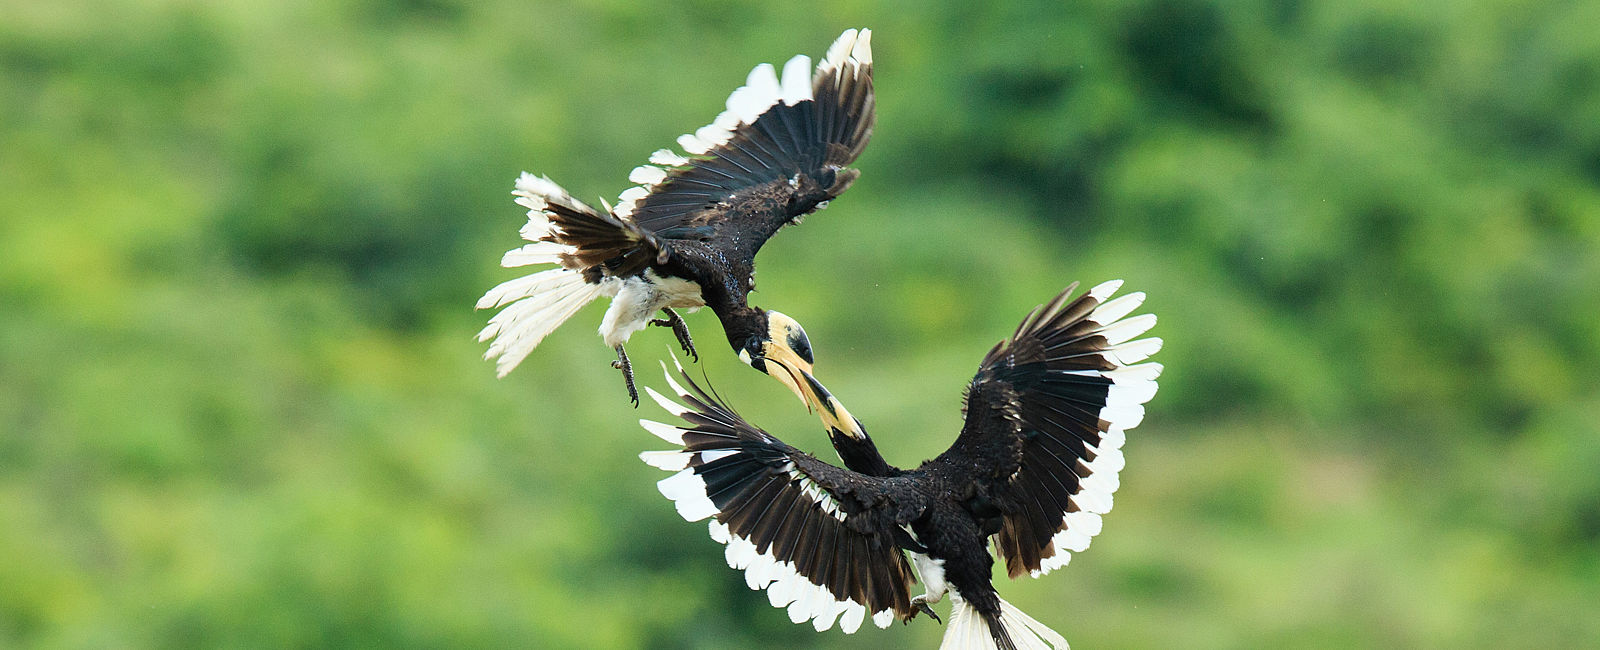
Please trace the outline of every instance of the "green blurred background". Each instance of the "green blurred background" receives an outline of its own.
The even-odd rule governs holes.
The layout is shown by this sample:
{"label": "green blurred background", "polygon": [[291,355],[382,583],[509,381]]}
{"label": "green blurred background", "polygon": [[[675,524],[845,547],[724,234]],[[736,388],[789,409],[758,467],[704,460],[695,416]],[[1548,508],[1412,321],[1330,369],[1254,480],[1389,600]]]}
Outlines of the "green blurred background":
{"label": "green blurred background", "polygon": [[[822,51],[846,27],[873,27],[880,123],[854,190],[763,251],[757,304],[796,316],[818,346],[819,374],[867,424],[892,462],[910,466],[943,450],[959,428],[960,391],[986,349],[1068,282],[1125,278],[1161,319],[1163,388],[1130,441],[1118,504],[1092,549],[1044,580],[1001,581],[1002,594],[1082,648],[1595,647],[1600,634],[1600,37],[1600,3],[1166,0],[981,3],[483,2],[440,0],[0,2],[0,647],[332,646],[686,648],[935,646],[942,628],[928,621],[847,636],[791,624],[728,568],[702,525],[681,521],[634,454],[663,445],[634,422],[662,411],[627,407],[592,305],[500,382],[473,336],[489,314],[470,308],[482,291],[517,274],[496,265],[525,219],[508,194],[519,170],[547,173],[583,197],[615,196],[648,153],[712,119],[753,64]],[[814,422],[782,387],[738,365],[709,312],[691,315],[711,380],[750,419],[799,446],[833,458]],[[659,328],[632,339],[644,385],[662,386],[656,364],[674,345]]]}

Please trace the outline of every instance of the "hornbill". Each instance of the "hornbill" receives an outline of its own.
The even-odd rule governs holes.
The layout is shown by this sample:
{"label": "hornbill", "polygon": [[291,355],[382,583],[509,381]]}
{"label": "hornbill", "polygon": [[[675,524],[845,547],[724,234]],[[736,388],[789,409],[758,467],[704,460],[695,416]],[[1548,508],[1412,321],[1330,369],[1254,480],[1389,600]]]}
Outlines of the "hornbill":
{"label": "hornbill", "polygon": [[[761,246],[781,228],[822,207],[846,190],[860,173],[848,165],[861,155],[876,121],[869,30],[850,29],[834,42],[813,72],[810,58],[799,54],[784,64],[781,79],[770,64],[757,65],[712,124],[677,139],[687,156],[662,148],[628,176],[637,186],[622,192],[616,206],[598,210],[576,199],[550,179],[523,173],[515,184],[515,201],[528,209],[529,221],[520,234],[531,243],[505,253],[503,267],[552,264],[556,267],[502,283],[479,299],[478,309],[504,307],[478,335],[479,341],[493,340],[484,358],[497,358],[498,376],[507,375],[542,339],[589,302],[602,295],[613,298],[598,331],[614,350],[632,403],[639,404],[625,345],[631,335],[649,325],[670,326],[687,355],[699,359],[686,325],[675,309],[711,308],[719,318],[729,343],[746,363],[768,374],[767,359],[778,359],[787,366],[810,368],[813,361],[806,333],[791,317],[748,305],[747,294],[754,289],[754,259]],[[804,400],[803,388],[788,375],[774,375]]]}
{"label": "hornbill", "polygon": [[[819,632],[839,622],[842,631],[853,633],[868,615],[881,628],[898,618],[906,622],[949,593],[954,605],[942,648],[1065,648],[1063,637],[1000,599],[989,577],[993,560],[985,547],[991,537],[1012,578],[1026,573],[1036,577],[1067,564],[1071,552],[1085,551],[1112,505],[1125,431],[1139,425],[1162,368],[1158,363],[1140,363],[1162,347],[1158,337],[1133,340],[1155,324],[1153,314],[1124,318],[1143,302],[1142,292],[1109,300],[1122,283],[1109,281],[1071,299],[1076,284],[1027,316],[1012,336],[991,348],[964,393],[965,425],[948,451],[910,471],[889,466],[866,435],[831,438],[850,470],[838,468],[790,446],[749,423],[679,368],[682,385],[668,372],[667,381],[682,403],[646,390],[665,409],[687,422],[680,427],[641,419],[645,429],[682,449],[642,453],[642,461],[675,473],[657,486],[689,522],[708,518],[711,538],[726,545],[726,558],[753,590],[765,588],[774,607],[787,607],[792,622],[811,620]],[[912,565],[926,586],[926,593],[911,597]]]}

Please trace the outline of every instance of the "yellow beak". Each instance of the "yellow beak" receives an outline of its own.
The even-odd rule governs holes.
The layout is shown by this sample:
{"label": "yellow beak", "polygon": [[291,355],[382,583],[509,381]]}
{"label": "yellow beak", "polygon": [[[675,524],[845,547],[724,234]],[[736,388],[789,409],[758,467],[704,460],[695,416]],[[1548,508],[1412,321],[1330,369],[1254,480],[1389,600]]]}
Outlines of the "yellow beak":
{"label": "yellow beak", "polygon": [[767,351],[768,374],[789,388],[811,410],[815,410],[825,427],[857,440],[864,439],[866,435],[861,424],[811,373],[812,366],[786,347],[769,344]]}

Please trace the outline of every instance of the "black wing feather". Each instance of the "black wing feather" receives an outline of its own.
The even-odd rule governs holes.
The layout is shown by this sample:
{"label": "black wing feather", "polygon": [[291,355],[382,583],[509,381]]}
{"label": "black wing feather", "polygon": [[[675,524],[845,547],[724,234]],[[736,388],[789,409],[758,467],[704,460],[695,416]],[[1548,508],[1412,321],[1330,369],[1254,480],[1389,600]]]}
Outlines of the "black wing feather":
{"label": "black wing feather", "polygon": [[1143,416],[1142,404],[1153,395],[1160,364],[1134,365],[1160,348],[1160,339],[1131,340],[1154,324],[1154,316],[1123,317],[1142,302],[1142,293],[1109,300],[1121,283],[1106,283],[1073,298],[1075,284],[1024,318],[1015,333],[989,351],[967,391],[966,423],[954,446],[936,461],[971,473],[966,477],[999,504],[1005,518],[995,541],[1012,577],[1027,573],[1039,575],[1065,563],[1068,550],[1082,550],[1099,530],[1099,515],[1109,510],[1122,460],[1120,448],[1122,432],[1137,425]]}
{"label": "black wing feather", "polygon": [[[875,119],[869,48],[870,32],[850,30],[830,49],[829,58],[817,66],[810,82],[811,97],[792,102],[777,96],[748,123],[731,108],[706,129],[686,137],[692,155],[683,158],[669,152],[652,158],[666,176],[624,193],[615,212],[648,231],[675,235],[693,232],[703,239],[714,237],[701,231],[673,230],[683,226],[709,225],[729,242],[738,241],[750,257],[779,228],[845,191],[856,173],[842,170],[859,156],[869,140]],[[753,96],[758,75],[773,76],[770,66],[758,66],[751,83],[734,94]]]}
{"label": "black wing feather", "polygon": [[[651,395],[687,422],[685,427],[645,424],[654,433],[682,445],[682,450],[642,454],[647,463],[680,472],[661,482],[662,493],[678,503],[680,512],[692,520],[711,515],[713,537],[729,545],[729,564],[745,571],[751,588],[770,588],[775,605],[791,607],[791,620],[814,619],[821,630],[840,617],[842,628],[853,631],[869,613],[880,627],[897,618],[910,618],[909,589],[915,580],[902,550],[893,543],[893,517],[884,513],[889,479],[867,476],[828,465],[752,426],[684,374],[680,377],[688,389],[674,383],[683,407],[651,391]],[[825,593],[827,602],[793,595]]]}

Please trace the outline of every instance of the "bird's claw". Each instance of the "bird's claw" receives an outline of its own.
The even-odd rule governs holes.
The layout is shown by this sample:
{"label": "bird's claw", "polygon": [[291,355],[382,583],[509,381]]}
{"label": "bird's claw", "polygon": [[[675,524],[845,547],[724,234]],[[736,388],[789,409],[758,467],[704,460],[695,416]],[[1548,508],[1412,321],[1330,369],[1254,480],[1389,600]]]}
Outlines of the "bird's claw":
{"label": "bird's claw", "polygon": [[675,337],[686,354],[695,362],[699,361],[698,355],[686,324],[680,315],[670,308],[661,309],[668,317],[649,321],[652,325],[672,328]]}
{"label": "bird's claw", "polygon": [[623,347],[619,345],[615,348],[619,358],[611,362],[611,366],[622,371],[626,388],[628,392],[631,403],[636,409],[639,405],[639,399],[637,390],[635,386],[633,369]]}
{"label": "bird's claw", "polygon": [[942,620],[927,603],[926,600],[919,596],[912,600],[912,612],[905,622],[908,623],[917,616],[918,613],[924,613],[938,623],[942,625]]}

